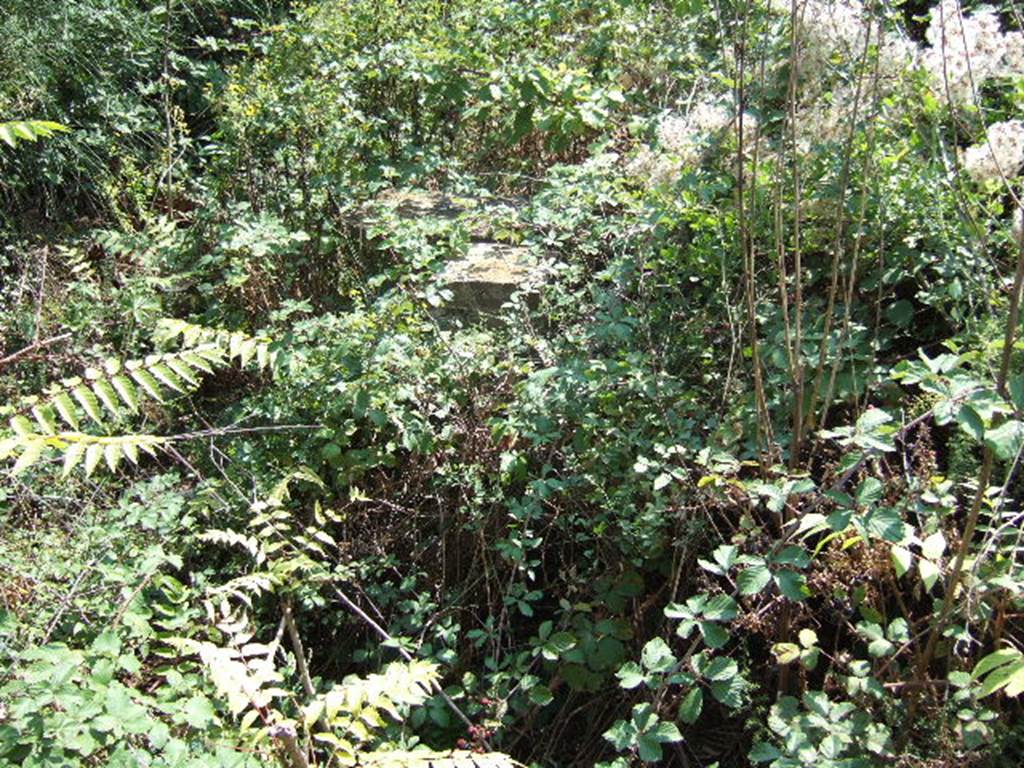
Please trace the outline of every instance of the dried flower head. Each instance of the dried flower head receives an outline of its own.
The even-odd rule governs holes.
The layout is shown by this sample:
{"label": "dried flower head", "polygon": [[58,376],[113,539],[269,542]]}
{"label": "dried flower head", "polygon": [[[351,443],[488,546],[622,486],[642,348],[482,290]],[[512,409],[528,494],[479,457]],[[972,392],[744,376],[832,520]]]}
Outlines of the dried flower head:
{"label": "dried flower head", "polygon": [[986,132],[986,141],[972,146],[962,152],[961,161],[964,168],[971,178],[980,183],[990,180],[997,180],[1003,177],[1011,178],[1017,175],[1024,163],[1024,120],[1011,120],[995,123],[989,126]]}

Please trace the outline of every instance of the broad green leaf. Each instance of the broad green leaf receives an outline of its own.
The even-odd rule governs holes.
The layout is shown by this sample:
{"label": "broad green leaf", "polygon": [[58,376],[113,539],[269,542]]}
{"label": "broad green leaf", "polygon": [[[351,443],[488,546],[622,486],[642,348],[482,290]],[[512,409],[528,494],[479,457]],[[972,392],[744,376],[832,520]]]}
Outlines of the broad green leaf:
{"label": "broad green leaf", "polygon": [[708,621],[701,621],[698,625],[703,639],[706,645],[714,650],[723,647],[728,641],[729,636],[727,631],[720,625],[714,622]]}
{"label": "broad green leaf", "polygon": [[660,721],[650,730],[647,733],[658,741],[664,743],[668,743],[677,742],[682,740],[682,736],[675,724],[667,721]]}
{"label": "broad green leaf", "polygon": [[940,576],[940,569],[934,562],[920,557],[918,564],[919,573],[926,590],[930,592]]}
{"label": "broad green leaf", "polygon": [[656,637],[646,643],[642,651],[641,662],[645,669],[652,672],[665,672],[671,669],[676,663],[676,658],[667,644],[663,639]]}
{"label": "broad green leaf", "polygon": [[1022,658],[1021,652],[1013,648],[1005,648],[987,655],[980,660],[975,666],[971,673],[971,677],[976,680],[980,678],[992,670],[1018,659]]}
{"label": "broad green leaf", "polygon": [[189,698],[182,709],[182,715],[186,723],[192,727],[201,730],[206,728],[214,722],[215,716],[215,712],[210,700],[201,694],[196,694]]}
{"label": "broad green leaf", "polygon": [[701,671],[702,677],[708,680],[718,681],[729,680],[735,677],[738,673],[738,664],[733,660],[727,657],[720,656],[711,660]]}
{"label": "broad green leaf", "polygon": [[806,581],[803,575],[789,569],[782,569],[775,574],[774,579],[781,593],[788,598],[795,601],[802,601],[812,594],[807,586]]}
{"label": "broad green leaf", "polygon": [[983,439],[985,434],[985,429],[983,420],[976,410],[970,404],[962,404],[958,412],[956,418],[959,425],[962,430],[976,441],[980,443]]}
{"label": "broad green leaf", "polygon": [[756,742],[748,754],[748,758],[753,762],[758,763],[770,762],[782,757],[782,753],[775,747],[764,742]]}
{"label": "broad green leaf", "polygon": [[637,739],[638,754],[643,761],[651,763],[659,762],[662,758],[662,749],[659,740],[652,735],[641,733]]}
{"label": "broad green leaf", "polygon": [[985,437],[985,443],[991,448],[998,458],[1005,460],[1012,460],[1020,449],[1024,439],[1024,423],[1016,420],[1008,420],[997,427],[986,432]]}
{"label": "broad green leaf", "polygon": [[877,478],[871,477],[867,477],[859,485],[856,492],[855,499],[858,506],[862,507],[871,506],[878,502],[882,498],[883,488],[882,484]]}
{"label": "broad green leaf", "polygon": [[736,581],[740,594],[746,596],[758,594],[771,582],[772,576],[770,569],[765,565],[743,569],[738,575]]}
{"label": "broad green leaf", "polygon": [[913,553],[903,547],[897,546],[891,547],[891,553],[894,567],[897,577],[900,577],[907,573],[911,567],[913,562]]}
{"label": "broad green leaf", "polygon": [[728,621],[735,618],[738,612],[738,607],[734,599],[727,595],[717,595],[706,600],[702,613],[705,618],[716,621]]}
{"label": "broad green leaf", "polygon": [[793,643],[777,643],[772,646],[771,650],[779,664],[789,664],[799,659],[801,651],[799,646]]}
{"label": "broad green leaf", "polygon": [[701,713],[703,705],[703,694],[701,688],[695,687],[686,694],[680,704],[678,710],[678,716],[681,721],[687,724],[693,724],[699,717]]}
{"label": "broad green leaf", "polygon": [[939,531],[927,537],[922,543],[922,552],[925,557],[934,560],[939,559],[944,553],[946,549],[946,541],[943,532]]}

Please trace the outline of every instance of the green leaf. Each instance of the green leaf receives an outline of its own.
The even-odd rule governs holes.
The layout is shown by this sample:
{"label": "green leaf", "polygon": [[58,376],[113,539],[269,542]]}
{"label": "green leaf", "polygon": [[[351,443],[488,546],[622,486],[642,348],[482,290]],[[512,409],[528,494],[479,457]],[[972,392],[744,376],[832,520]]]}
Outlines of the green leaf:
{"label": "green leaf", "polygon": [[980,678],[990,671],[1022,657],[1021,652],[1013,648],[1005,648],[987,655],[978,662],[972,672],[971,677],[975,680]]}
{"label": "green leaf", "polygon": [[896,509],[885,507],[875,509],[866,516],[865,527],[868,533],[873,536],[896,544],[904,539],[904,530],[903,521],[899,513]]}
{"label": "green leaf", "polygon": [[545,706],[553,701],[554,697],[550,689],[544,685],[537,685],[530,690],[529,697],[531,703],[540,706]]}
{"label": "green leaf", "polygon": [[763,565],[745,569],[738,574],[736,583],[739,589],[740,594],[746,596],[758,594],[771,582],[772,576],[770,569]]}
{"label": "green leaf", "polygon": [[67,478],[84,457],[86,452],[86,444],[79,442],[74,442],[69,445],[65,452],[62,473],[62,477]]}
{"label": "green leaf", "polygon": [[714,698],[727,707],[734,709],[738,709],[743,706],[743,693],[746,687],[745,681],[738,675],[732,679],[721,681],[715,681],[710,684],[710,689]]}
{"label": "green leaf", "polygon": [[646,734],[639,734],[637,741],[638,754],[643,761],[652,763],[659,762],[662,758],[662,749],[658,740],[650,735]]}
{"label": "green leaf", "polygon": [[116,472],[121,459],[122,454],[119,444],[111,442],[104,445],[104,457],[111,472]]}
{"label": "green leaf", "polygon": [[717,649],[723,647],[728,641],[729,636],[727,631],[720,625],[709,621],[701,621],[698,625],[703,639],[707,646],[713,649]]}
{"label": "green leaf", "polygon": [[642,651],[641,662],[645,669],[652,672],[667,672],[678,662],[667,644],[663,639],[656,637],[645,644]]}
{"label": "green leaf", "polygon": [[876,658],[887,655],[895,649],[895,646],[885,638],[881,626],[875,623],[869,622],[859,622],[856,628],[859,634],[868,641],[868,651],[870,655]]}
{"label": "green leaf", "polygon": [[1008,420],[997,427],[986,432],[985,437],[985,444],[991,448],[998,458],[1005,460],[1012,460],[1020,449],[1024,439],[1024,424],[1016,420]]}
{"label": "green leaf", "polygon": [[937,564],[927,559],[921,558],[918,562],[918,568],[920,576],[925,587],[926,591],[930,592],[938,580],[941,573]]}
{"label": "green leaf", "polygon": [[707,619],[717,621],[728,621],[733,619],[737,616],[738,610],[737,604],[733,598],[727,595],[717,595],[707,599],[701,614]]}
{"label": "green leaf", "polygon": [[141,388],[151,397],[160,402],[164,402],[160,389],[159,383],[153,375],[145,369],[140,368],[130,372],[130,375]]}
{"label": "green leaf", "polygon": [[184,394],[187,390],[185,384],[167,365],[160,363],[150,367],[149,370],[156,378],[170,389]]}
{"label": "green leaf", "polygon": [[668,743],[677,742],[682,740],[682,736],[675,724],[667,721],[660,721],[646,733],[659,742],[664,743]]}
{"label": "green leaf", "polygon": [[800,658],[801,651],[799,646],[793,643],[777,643],[772,646],[771,650],[779,664],[788,664],[794,662]]}
{"label": "green leaf", "polygon": [[129,379],[121,375],[117,375],[111,380],[111,384],[131,413],[136,413],[138,410],[138,399],[135,387]]}
{"label": "green leaf", "polygon": [[24,443],[22,452],[12,468],[11,473],[12,476],[18,476],[36,463],[41,457],[45,448],[45,442],[41,439],[37,439],[28,441]]}
{"label": "green leaf", "polygon": [[100,403],[93,391],[83,386],[78,386],[73,389],[71,394],[90,418],[99,426],[103,426],[102,412],[100,408]]}
{"label": "green leaf", "polygon": [[795,601],[802,601],[812,594],[807,586],[806,581],[803,575],[788,569],[784,569],[777,572],[774,577],[776,584],[783,595],[788,598]]}
{"label": "green leaf", "polygon": [[984,697],[1004,688],[1007,696],[1016,697],[1024,690],[1024,657],[1019,656],[1017,660],[996,669],[987,675],[978,693],[979,697]]}
{"label": "green leaf", "polygon": [[619,751],[623,751],[631,747],[637,734],[637,730],[633,724],[624,720],[619,720],[614,723],[612,727],[602,734],[604,738],[610,742]]}
{"label": "green leaf", "polygon": [[877,479],[873,477],[867,477],[861,482],[856,491],[855,498],[857,505],[861,507],[871,506],[878,502],[882,497],[883,489],[882,483]]}
{"label": "green leaf", "polygon": [[209,699],[201,694],[195,694],[187,701],[182,709],[182,715],[186,723],[194,728],[202,730],[206,728],[214,722],[215,716],[215,711]]}
{"label": "green leaf", "polygon": [[182,380],[188,383],[192,387],[199,387],[200,381],[195,375],[191,367],[185,361],[183,357],[169,356],[165,358],[164,364],[168,367]]}
{"label": "green leaf", "polygon": [[961,429],[967,434],[979,443],[983,440],[985,433],[984,423],[981,417],[975,409],[970,404],[963,404],[958,411],[956,419]]}
{"label": "green leaf", "polygon": [[51,403],[61,417],[72,429],[77,431],[80,428],[77,410],[75,406],[67,392],[59,392],[53,399]]}
{"label": "green leaf", "polygon": [[782,757],[782,753],[775,747],[765,742],[756,742],[748,754],[748,758],[753,762],[757,763],[770,762]]}
{"label": "green leaf", "polygon": [[97,653],[115,656],[119,654],[121,650],[121,642],[116,632],[109,630],[105,630],[92,641],[91,650]]}
{"label": "green leaf", "polygon": [[103,445],[99,443],[90,443],[86,449],[85,456],[85,468],[86,476],[91,476],[103,457],[104,451]]}
{"label": "green leaf", "polygon": [[937,531],[926,538],[922,543],[922,552],[925,557],[934,560],[939,559],[944,553],[946,549],[946,541],[942,531]]}
{"label": "green leaf", "polygon": [[105,407],[115,416],[120,416],[120,411],[118,397],[110,382],[103,380],[98,380],[93,385],[92,390]]}
{"label": "green leaf", "polygon": [[616,673],[621,688],[626,689],[632,689],[637,687],[645,682],[646,677],[639,665],[634,662],[625,662]]}
{"label": "green leaf", "polygon": [[693,724],[699,717],[702,711],[703,705],[703,694],[701,689],[695,687],[688,692],[679,705],[678,716],[681,721],[687,724]]}
{"label": "green leaf", "polygon": [[549,660],[557,660],[559,656],[573,649],[578,641],[572,633],[562,631],[552,634],[542,647],[542,653],[544,657]]}
{"label": "green leaf", "polygon": [[893,546],[891,552],[894,568],[898,578],[907,573],[912,565],[913,559],[913,553],[903,547],[897,546]]}
{"label": "green leaf", "polygon": [[55,434],[57,430],[56,415],[52,407],[47,404],[34,407],[31,409],[34,416],[41,429],[42,433],[49,435]]}

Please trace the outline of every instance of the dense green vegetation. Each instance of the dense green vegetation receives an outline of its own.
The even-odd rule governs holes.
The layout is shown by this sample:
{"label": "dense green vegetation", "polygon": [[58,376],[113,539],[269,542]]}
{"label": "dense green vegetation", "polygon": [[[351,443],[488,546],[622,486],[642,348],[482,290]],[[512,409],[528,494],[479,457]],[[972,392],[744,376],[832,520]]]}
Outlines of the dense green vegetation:
{"label": "dense green vegetation", "polygon": [[[1024,517],[1019,465],[1024,446],[1024,374],[1019,308],[1024,277],[1024,35],[1020,5],[668,0],[7,0],[0,24],[0,457],[0,766],[630,766],[821,768],[1020,765],[1024,760]],[[492,314],[461,308],[449,268],[483,239],[530,255],[531,278]],[[443,196],[453,204],[414,213],[385,201]]]}

